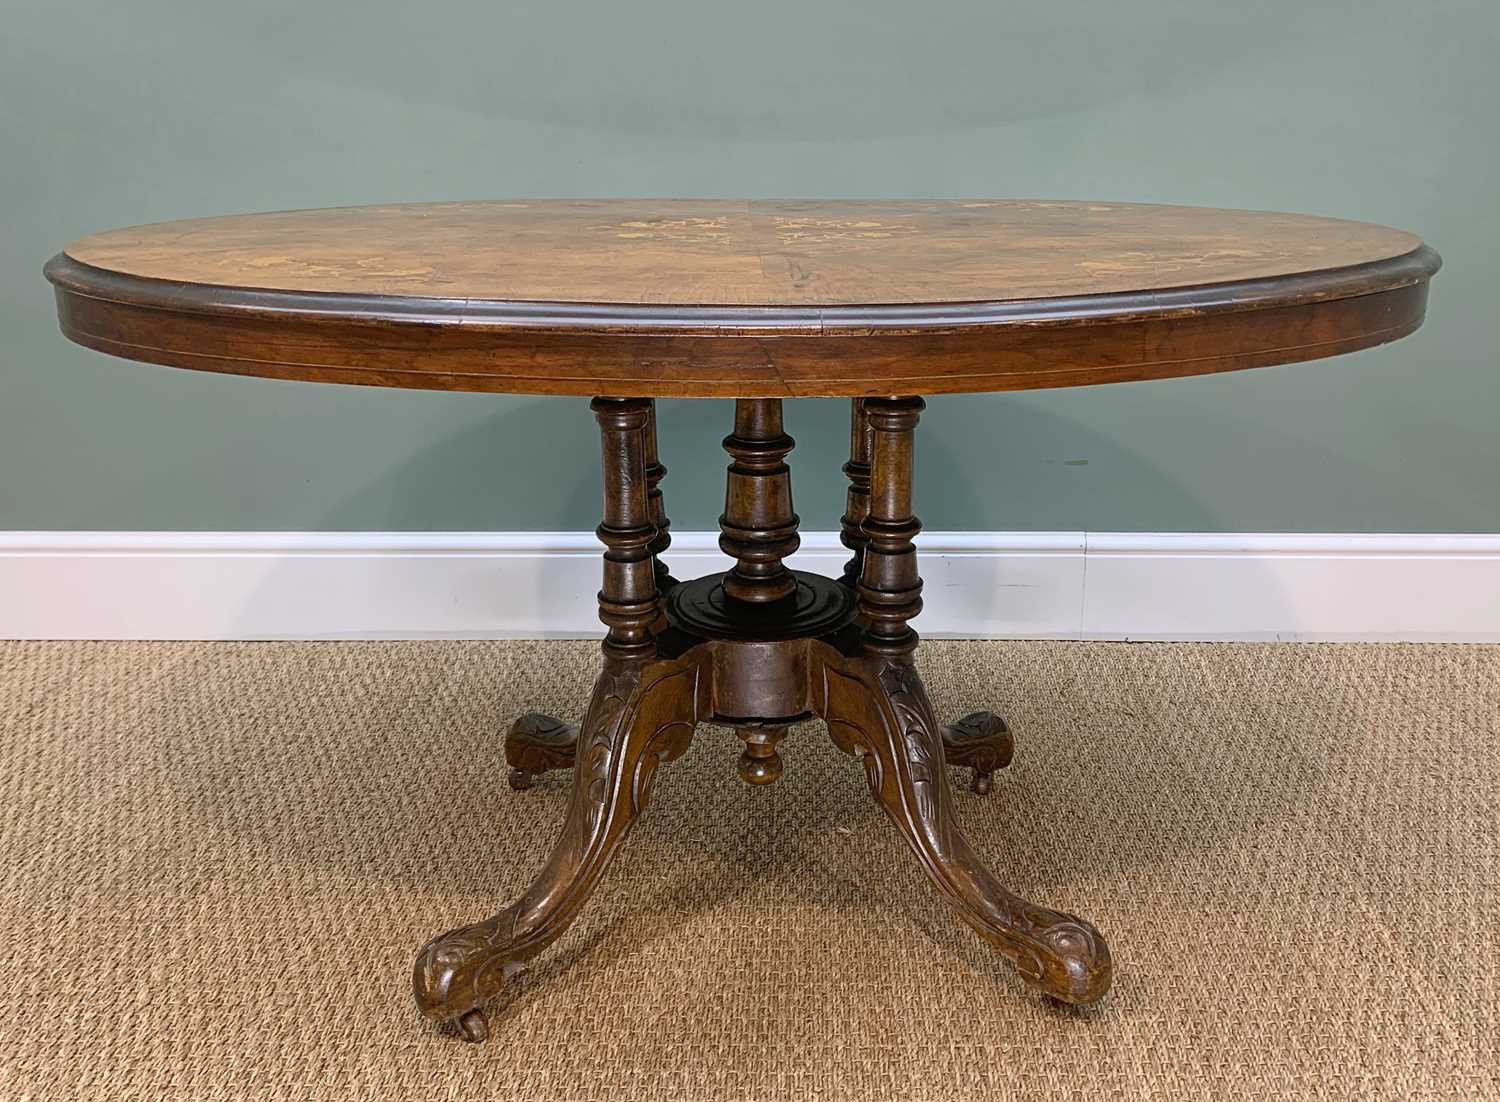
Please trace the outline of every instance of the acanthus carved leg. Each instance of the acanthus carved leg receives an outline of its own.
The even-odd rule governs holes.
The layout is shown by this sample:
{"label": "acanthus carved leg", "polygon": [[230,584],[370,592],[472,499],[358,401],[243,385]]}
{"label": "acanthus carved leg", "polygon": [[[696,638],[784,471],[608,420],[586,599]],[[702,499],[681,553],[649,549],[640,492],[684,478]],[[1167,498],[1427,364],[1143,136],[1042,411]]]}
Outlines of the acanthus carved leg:
{"label": "acanthus carved leg", "polygon": [[571,769],[574,763],[579,727],[548,715],[533,712],[524,714],[513,723],[505,737],[505,756],[510,768],[508,779],[512,789],[523,790],[531,787],[537,774],[553,770]]}
{"label": "acanthus carved leg", "polygon": [[[919,640],[908,624],[921,610],[921,589],[914,538],[922,527],[912,511],[913,435],[924,403],[917,397],[866,398],[859,407],[870,430],[870,497],[862,525],[861,571],[857,587],[860,640],[846,652],[819,643],[814,661],[812,702],[839,748],[862,757],[871,791],[909,843],[930,878],[967,923],[1014,961],[1022,976],[1048,994],[1069,1003],[1088,1004],[1102,997],[1110,985],[1111,961],[1105,941],[1092,925],[1074,916],[1032,904],[1008,892],[982,865],[958,827],[945,768],[944,739],[911,658]],[[998,752],[997,731],[973,743]]]}
{"label": "acanthus carved leg", "polygon": [[946,762],[949,766],[972,768],[971,788],[976,794],[985,795],[991,791],[993,771],[1009,766],[1014,754],[1013,736],[1004,719],[988,710],[968,714],[952,724],[944,726],[941,730]]}
{"label": "acanthus carved leg", "polygon": [[[652,521],[646,458],[648,430],[653,408],[649,400],[600,397],[590,403],[600,427],[603,475],[603,520],[597,531],[605,547],[598,613],[608,629],[603,645],[603,666],[574,747],[574,786],[563,832],[542,872],[517,902],[487,920],[450,931],[429,942],[418,955],[413,972],[414,995],[421,1012],[436,1020],[456,1020],[466,1040],[484,1041],[488,1029],[481,1003],[501,987],[507,975],[563,934],[593,890],[631,824],[646,805],[657,766],[685,752],[697,721],[705,648],[691,648],[676,658],[661,658],[655,634],[662,617],[654,552],[664,527]],[[530,723],[516,743],[520,749],[563,751],[565,726],[543,716],[549,728]],[[525,761],[511,761],[519,769],[530,771]]]}
{"label": "acanthus carved leg", "polygon": [[696,721],[701,658],[692,652],[676,661],[643,661],[607,656],[581,730],[572,797],[562,835],[540,875],[515,903],[487,920],[447,932],[429,942],[419,953],[413,971],[414,996],[421,1011],[434,1020],[456,1020],[466,1040],[483,1040],[488,1032],[481,1004],[501,988],[507,976],[558,938],[575,918],[597,884],[629,828],[647,804],[658,764],[678,757],[688,747]]}
{"label": "acanthus carved leg", "polygon": [[937,888],[957,908],[962,919],[1013,961],[1022,977],[1052,997],[1075,1005],[1095,1002],[1107,992],[1111,979],[1111,957],[1102,935],[1084,919],[1027,902],[1006,890],[982,864],[959,829],[945,771],[942,738],[918,675],[908,658],[867,655],[848,659],[824,647],[823,690],[818,709],[838,747],[862,759],[872,793],[902,833]]}

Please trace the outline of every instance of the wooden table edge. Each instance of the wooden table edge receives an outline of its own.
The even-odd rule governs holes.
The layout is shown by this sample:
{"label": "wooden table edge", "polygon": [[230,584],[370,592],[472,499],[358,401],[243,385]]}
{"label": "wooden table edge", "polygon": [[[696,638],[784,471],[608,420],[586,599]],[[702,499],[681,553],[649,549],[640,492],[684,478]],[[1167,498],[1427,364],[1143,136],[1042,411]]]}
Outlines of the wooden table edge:
{"label": "wooden table edge", "polygon": [[61,292],[117,303],[198,314],[255,313],[339,321],[568,330],[579,333],[628,333],[714,336],[747,333],[814,335],[857,334],[874,330],[886,332],[934,332],[1013,324],[1079,324],[1190,312],[1256,309],[1374,293],[1430,279],[1441,267],[1441,256],[1424,243],[1407,253],[1359,264],[1256,279],[1183,285],[1175,288],[1058,297],[924,304],[769,306],[671,305],[480,299],[289,290],[169,281],[96,267],[60,252],[46,263],[43,274]]}
{"label": "wooden table edge", "polygon": [[62,333],[77,343],[122,358],[212,372],[361,385],[502,393],[708,397],[863,396],[1021,390],[1183,376],[1323,358],[1385,343],[1416,331],[1424,317],[1428,282],[1442,261],[1426,244],[1392,258],[1287,276],[1150,291],[1003,302],[837,307],[701,307],[486,301],[283,291],[170,282],[96,268],[61,253],[46,264],[45,274],[55,287]]}

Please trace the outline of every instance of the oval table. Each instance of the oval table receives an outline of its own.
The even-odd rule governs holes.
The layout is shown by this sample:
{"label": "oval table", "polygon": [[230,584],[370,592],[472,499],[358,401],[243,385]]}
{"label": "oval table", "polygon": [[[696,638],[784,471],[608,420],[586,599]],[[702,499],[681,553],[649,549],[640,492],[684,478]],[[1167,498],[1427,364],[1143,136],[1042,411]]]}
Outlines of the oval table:
{"label": "oval table", "polygon": [[[925,394],[1018,390],[1182,376],[1315,359],[1395,340],[1419,327],[1438,255],[1412,234],[1368,224],[1285,214],[1107,203],[996,201],[474,201],[300,211],[175,222],[100,233],[73,243],[47,265],[65,335],[93,349],[150,363],[275,378],[470,391],[588,396],[603,436],[603,668],[579,725],[532,713],[515,721],[504,747],[517,790],[544,769],[573,769],[573,793],[559,842],[531,887],[499,914],[435,937],[418,954],[413,977],[418,1007],[476,1041],[488,1034],[483,1005],[524,962],[559,937],[584,904],[633,821],[647,806],[656,769],[683,753],[699,722],[732,726],[746,742],[738,772],[749,784],[772,784],[783,772],[776,746],[794,723],[821,717],[836,745],[861,760],[872,793],[958,914],[1045,994],[1076,1005],[1097,1001],[1111,984],[1111,958],[1102,935],[1086,920],[1017,898],[983,866],[960,830],[943,765],[967,766],[981,795],[1012,755],[1012,736],[1001,718],[980,712],[945,727],[935,717],[913,663],[920,598],[912,499],[913,437]],[[669,547],[653,397],[735,397],[721,547],[735,564],[723,574],[678,582],[662,557]],[[852,557],[837,580],[789,569],[783,560],[799,547],[780,400],[800,396],[852,397],[847,508],[840,525]]]}

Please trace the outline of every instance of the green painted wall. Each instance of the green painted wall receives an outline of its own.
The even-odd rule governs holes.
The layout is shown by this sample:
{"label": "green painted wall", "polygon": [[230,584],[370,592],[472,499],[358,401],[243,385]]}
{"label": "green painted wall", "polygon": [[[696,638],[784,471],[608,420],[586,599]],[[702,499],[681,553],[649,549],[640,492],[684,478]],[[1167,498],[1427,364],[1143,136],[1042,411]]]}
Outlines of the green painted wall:
{"label": "green painted wall", "polygon": [[[1053,2],[819,0],[573,2],[221,0],[5,0],[0,15],[0,529],[583,529],[596,523],[594,427],[583,400],[447,396],[214,377],[113,361],[60,338],[40,266],[68,238],[117,225],[245,210],[498,196],[1052,196],[1288,209],[1387,222],[1420,232],[1446,256],[1425,329],[1407,342],[1333,361],[1205,379],[930,402],[919,445],[919,510],[929,527],[991,529],[1489,531],[1500,523],[1500,389],[1494,328],[1500,284],[1500,65],[1500,7],[1491,0],[1057,0]],[[726,402],[671,402],[661,412],[670,514],[681,528],[711,528],[721,504]],[[799,509],[808,528],[832,528],[841,507],[844,403],[813,399],[789,404]]]}

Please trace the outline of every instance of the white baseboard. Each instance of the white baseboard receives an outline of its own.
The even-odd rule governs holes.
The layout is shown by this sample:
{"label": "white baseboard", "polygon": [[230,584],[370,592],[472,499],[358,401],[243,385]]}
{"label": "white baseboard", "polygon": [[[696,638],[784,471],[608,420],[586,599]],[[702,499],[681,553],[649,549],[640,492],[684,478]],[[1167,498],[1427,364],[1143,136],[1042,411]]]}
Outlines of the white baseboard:
{"label": "white baseboard", "polygon": [[[592,598],[599,584],[598,545],[591,533],[266,533],[0,532],[0,637],[68,639],[299,639],[595,637],[601,633]],[[920,537],[925,609],[915,626],[926,636],[1122,639],[1500,641],[1500,535],[976,533],[926,532]],[[725,569],[713,532],[675,533],[668,561],[679,578]],[[836,575],[847,555],[833,533],[805,533],[794,566]]]}

